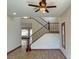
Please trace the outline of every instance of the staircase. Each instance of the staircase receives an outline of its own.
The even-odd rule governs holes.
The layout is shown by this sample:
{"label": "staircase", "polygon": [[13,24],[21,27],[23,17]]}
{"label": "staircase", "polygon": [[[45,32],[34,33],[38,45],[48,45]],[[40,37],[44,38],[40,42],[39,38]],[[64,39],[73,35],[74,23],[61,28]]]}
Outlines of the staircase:
{"label": "staircase", "polygon": [[31,44],[38,40],[38,39],[46,33],[50,31],[49,30],[45,28],[48,24],[46,24],[45,27],[40,28],[40,29],[33,34],[32,35],[32,43]]}
{"label": "staircase", "polygon": [[[30,19],[32,19],[36,21],[43,26],[44,27],[42,27],[39,29],[28,38],[28,43],[26,51],[30,51],[31,49],[31,45],[35,42],[42,36],[46,33],[59,33],[59,24],[57,23],[51,23],[46,21],[40,17],[37,17],[33,18],[35,17],[30,17]],[[30,39],[32,36],[32,42],[30,44]]]}
{"label": "staircase", "polygon": [[48,29],[48,24],[46,27],[45,25],[49,23],[40,17],[29,17],[32,19],[36,21],[40,24],[47,29]]}

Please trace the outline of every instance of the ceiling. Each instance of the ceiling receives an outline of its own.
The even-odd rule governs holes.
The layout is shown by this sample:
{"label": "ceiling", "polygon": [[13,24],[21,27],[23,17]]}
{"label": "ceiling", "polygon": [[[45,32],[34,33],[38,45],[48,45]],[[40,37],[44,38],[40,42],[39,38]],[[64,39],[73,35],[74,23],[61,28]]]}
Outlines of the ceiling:
{"label": "ceiling", "polygon": [[[71,0],[46,0],[48,5],[55,5],[58,7],[56,8],[47,9],[49,10],[49,13],[46,13],[44,14],[39,11],[40,12],[33,12],[35,8],[33,7],[28,6],[28,3],[37,4],[37,6],[40,0],[7,0],[7,14],[10,16],[22,17],[27,16],[32,16],[45,17],[50,17],[48,16],[52,17],[50,16],[56,16],[54,17],[59,16],[70,6],[71,2]],[[16,15],[13,15],[13,12],[16,12]]]}

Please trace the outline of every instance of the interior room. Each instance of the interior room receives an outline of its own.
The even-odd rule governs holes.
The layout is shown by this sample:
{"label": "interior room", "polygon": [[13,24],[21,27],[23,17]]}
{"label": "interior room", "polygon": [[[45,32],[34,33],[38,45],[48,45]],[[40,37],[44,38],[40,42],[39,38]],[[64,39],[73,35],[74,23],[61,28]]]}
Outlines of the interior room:
{"label": "interior room", "polygon": [[61,0],[63,1],[59,0],[7,0],[7,59],[71,59],[71,0]]}

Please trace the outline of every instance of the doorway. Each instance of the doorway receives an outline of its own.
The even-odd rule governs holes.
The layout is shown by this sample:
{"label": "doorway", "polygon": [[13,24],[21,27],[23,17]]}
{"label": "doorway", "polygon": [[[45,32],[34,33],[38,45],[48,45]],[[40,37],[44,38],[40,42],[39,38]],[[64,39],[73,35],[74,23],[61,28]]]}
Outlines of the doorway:
{"label": "doorway", "polygon": [[22,28],[21,31],[21,36],[22,42],[21,40],[22,48],[26,48],[27,46],[27,42],[28,38],[32,35],[32,28]]}

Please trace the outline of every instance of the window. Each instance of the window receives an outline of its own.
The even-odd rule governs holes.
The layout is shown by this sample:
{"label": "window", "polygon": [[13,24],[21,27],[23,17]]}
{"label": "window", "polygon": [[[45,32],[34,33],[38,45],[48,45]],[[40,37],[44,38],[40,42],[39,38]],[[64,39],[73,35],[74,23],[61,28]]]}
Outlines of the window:
{"label": "window", "polygon": [[28,36],[28,29],[22,29],[21,32],[21,36]]}
{"label": "window", "polygon": [[32,29],[30,29],[30,37],[32,34]]}

